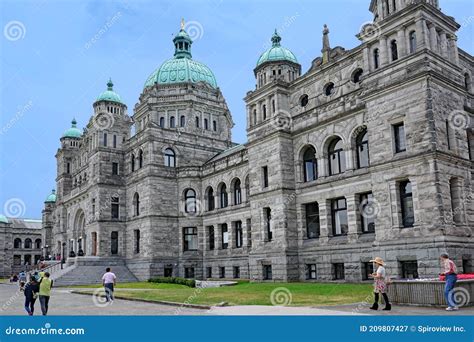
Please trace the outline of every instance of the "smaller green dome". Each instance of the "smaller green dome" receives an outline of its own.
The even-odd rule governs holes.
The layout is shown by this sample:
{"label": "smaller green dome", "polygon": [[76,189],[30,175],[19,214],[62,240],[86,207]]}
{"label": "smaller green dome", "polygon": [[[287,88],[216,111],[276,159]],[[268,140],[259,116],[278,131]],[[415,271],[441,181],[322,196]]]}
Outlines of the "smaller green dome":
{"label": "smaller green dome", "polygon": [[0,223],[6,223],[8,224],[9,222],[6,216],[2,215],[0,215]]}
{"label": "smaller green dome", "polygon": [[284,47],[280,45],[281,38],[278,34],[276,29],[271,39],[272,43],[272,47],[265,51],[260,57],[257,62],[257,67],[266,62],[285,61],[289,61],[298,64],[297,58],[291,51]]}
{"label": "smaller green dome", "polygon": [[50,195],[46,198],[45,203],[55,203],[56,201],[56,193],[55,189],[53,189]]}
{"label": "smaller green dome", "polygon": [[120,95],[113,91],[113,83],[111,79],[110,78],[107,84],[107,90],[102,93],[97,97],[96,102],[99,101],[105,101],[116,102],[122,104],[124,104],[121,99]]}
{"label": "smaller green dome", "polygon": [[80,138],[82,134],[82,133],[77,127],[77,122],[74,117],[71,123],[71,128],[70,128],[64,132],[63,137],[64,138]]}

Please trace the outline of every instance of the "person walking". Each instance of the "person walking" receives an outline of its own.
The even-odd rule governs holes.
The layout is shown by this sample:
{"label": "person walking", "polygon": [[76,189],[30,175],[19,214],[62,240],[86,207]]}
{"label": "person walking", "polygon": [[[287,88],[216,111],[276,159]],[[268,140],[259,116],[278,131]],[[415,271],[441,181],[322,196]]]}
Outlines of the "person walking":
{"label": "person walking", "polygon": [[39,290],[39,286],[35,278],[31,277],[29,282],[28,282],[24,288],[25,302],[24,307],[30,317],[34,314],[34,307]]}
{"label": "person walking", "polygon": [[107,302],[115,300],[114,299],[113,293],[114,291],[114,287],[116,283],[116,278],[115,274],[111,272],[111,268],[109,267],[107,268],[106,269],[106,273],[103,275],[102,280],[106,296],[106,300]]}
{"label": "person walking", "polygon": [[47,314],[49,307],[49,302],[51,294],[51,289],[53,285],[53,280],[50,279],[50,274],[49,272],[45,272],[43,277],[41,279],[39,285],[39,299],[41,307],[42,313],[43,315],[47,315]]}
{"label": "person walking", "polygon": [[448,254],[442,253],[440,257],[441,264],[443,268],[443,272],[439,274],[445,277],[445,290],[444,292],[447,305],[446,311],[455,311],[459,309],[456,303],[454,296],[454,292],[453,290],[457,281],[457,268],[454,262],[450,259]]}
{"label": "person walking", "polygon": [[369,261],[377,265],[378,267],[375,273],[370,274],[374,279],[374,303],[370,309],[374,310],[378,310],[379,304],[378,306],[379,298],[380,294],[382,294],[385,304],[385,308],[383,310],[387,311],[391,311],[391,305],[387,294],[386,293],[387,288],[386,275],[385,265],[383,259],[379,257],[375,257],[377,258]]}

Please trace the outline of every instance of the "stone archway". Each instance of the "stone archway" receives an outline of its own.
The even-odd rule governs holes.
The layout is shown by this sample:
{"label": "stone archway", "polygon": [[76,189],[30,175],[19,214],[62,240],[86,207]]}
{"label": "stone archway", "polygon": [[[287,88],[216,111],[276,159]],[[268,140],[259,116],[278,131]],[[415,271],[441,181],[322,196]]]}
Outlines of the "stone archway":
{"label": "stone archway", "polygon": [[85,222],[85,215],[83,210],[79,209],[76,213],[74,221],[73,230],[73,235],[76,241],[75,246],[76,255],[81,256],[85,255],[86,251],[86,245]]}

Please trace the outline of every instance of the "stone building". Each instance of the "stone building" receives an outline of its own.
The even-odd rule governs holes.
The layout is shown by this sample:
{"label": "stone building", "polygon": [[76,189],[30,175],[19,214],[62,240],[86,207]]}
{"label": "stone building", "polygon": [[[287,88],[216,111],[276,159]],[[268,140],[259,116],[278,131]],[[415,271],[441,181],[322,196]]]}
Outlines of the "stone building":
{"label": "stone building", "polygon": [[3,260],[0,264],[0,277],[8,277],[23,270],[29,270],[37,264],[41,257],[48,253],[46,246],[42,244],[43,239],[42,222],[41,220],[26,219],[10,218],[0,215],[0,260]]}
{"label": "stone building", "polygon": [[46,204],[43,216],[47,244],[70,260],[84,256],[122,260],[140,280],[153,276],[182,276],[192,278],[248,278],[254,280],[361,281],[371,272],[370,258],[378,255],[385,259],[391,275],[405,278],[437,276],[439,269],[438,254],[448,252],[465,272],[472,271],[474,212],[472,193],[474,140],[473,130],[474,96],[472,85],[474,57],[457,47],[456,32],[461,26],[441,11],[437,0],[373,0],[369,5],[375,19],[357,35],[361,45],[349,50],[330,46],[329,29],[324,27],[321,54],[304,74],[295,54],[283,47],[277,31],[271,36],[272,46],[260,56],[254,71],[257,86],[245,95],[248,142],[239,146],[231,141],[232,117],[211,69],[191,57],[192,41],[183,27],[174,38],[175,54],[148,77],[132,116],[109,80],[107,90],[94,101],[92,116],[82,132],[75,121],[63,136],[57,154],[57,201]]}

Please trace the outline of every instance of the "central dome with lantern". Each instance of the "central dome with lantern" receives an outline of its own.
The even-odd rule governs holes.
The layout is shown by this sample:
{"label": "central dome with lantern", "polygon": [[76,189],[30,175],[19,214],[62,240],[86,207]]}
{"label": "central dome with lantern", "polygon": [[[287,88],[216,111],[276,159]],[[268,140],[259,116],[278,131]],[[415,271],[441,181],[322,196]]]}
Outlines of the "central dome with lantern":
{"label": "central dome with lantern", "polygon": [[213,72],[205,65],[192,59],[191,48],[193,41],[184,28],[184,21],[182,20],[180,30],[173,40],[175,48],[174,58],[167,60],[156,70],[149,76],[144,85],[145,88],[152,86],[155,84],[173,84],[177,83],[190,82],[194,83],[203,82],[207,84],[213,88],[217,88],[217,83]]}

